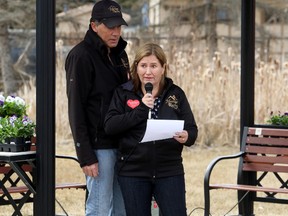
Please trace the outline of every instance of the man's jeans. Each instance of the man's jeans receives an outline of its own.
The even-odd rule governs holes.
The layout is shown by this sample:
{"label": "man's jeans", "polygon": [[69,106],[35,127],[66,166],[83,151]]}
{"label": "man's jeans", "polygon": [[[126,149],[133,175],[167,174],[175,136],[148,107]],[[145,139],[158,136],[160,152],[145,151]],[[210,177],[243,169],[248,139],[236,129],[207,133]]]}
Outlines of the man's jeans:
{"label": "man's jeans", "polygon": [[119,183],[121,187],[126,209],[127,216],[146,216],[151,215],[151,200],[153,195],[160,209],[161,215],[168,216],[186,216],[185,186],[184,175],[178,175],[176,176],[168,177],[156,179],[148,178],[130,177],[118,176]]}
{"label": "man's jeans", "polygon": [[94,151],[98,159],[99,173],[99,177],[92,177],[86,176],[87,189],[89,193],[86,202],[86,216],[126,216],[125,211],[123,199],[117,179],[116,172],[114,176],[116,157],[116,149],[103,149]]}

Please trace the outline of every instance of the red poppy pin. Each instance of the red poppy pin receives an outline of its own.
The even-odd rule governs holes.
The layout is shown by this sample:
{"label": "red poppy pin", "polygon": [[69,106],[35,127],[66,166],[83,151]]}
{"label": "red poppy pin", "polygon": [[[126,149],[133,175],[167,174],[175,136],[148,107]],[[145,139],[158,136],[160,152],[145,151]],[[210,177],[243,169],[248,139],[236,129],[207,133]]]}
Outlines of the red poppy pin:
{"label": "red poppy pin", "polygon": [[127,101],[127,105],[133,109],[137,107],[138,105],[139,107],[140,101],[138,100],[134,100],[130,99]]}

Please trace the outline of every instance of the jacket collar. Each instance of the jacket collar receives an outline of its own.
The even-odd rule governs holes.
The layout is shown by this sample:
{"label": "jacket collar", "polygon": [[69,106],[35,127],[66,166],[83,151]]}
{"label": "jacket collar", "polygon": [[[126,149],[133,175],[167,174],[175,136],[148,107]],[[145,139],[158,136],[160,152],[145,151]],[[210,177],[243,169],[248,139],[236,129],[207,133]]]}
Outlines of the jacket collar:
{"label": "jacket collar", "polygon": [[[85,35],[84,40],[86,42],[90,45],[95,49],[100,51],[103,55],[107,55],[108,53],[108,49],[104,42],[103,41],[98,35],[97,33],[93,31],[90,25],[89,24],[89,28]],[[127,45],[127,43],[121,36],[118,43],[118,44],[115,48],[111,48],[111,53],[116,53],[121,54],[125,49]]]}
{"label": "jacket collar", "polygon": [[[164,90],[162,94],[166,92],[173,84],[173,80],[171,78],[167,77],[165,77],[165,85]],[[133,91],[133,87],[134,87],[132,80],[129,80],[129,81],[121,85],[124,90]],[[141,95],[143,94],[140,92],[136,92]]]}

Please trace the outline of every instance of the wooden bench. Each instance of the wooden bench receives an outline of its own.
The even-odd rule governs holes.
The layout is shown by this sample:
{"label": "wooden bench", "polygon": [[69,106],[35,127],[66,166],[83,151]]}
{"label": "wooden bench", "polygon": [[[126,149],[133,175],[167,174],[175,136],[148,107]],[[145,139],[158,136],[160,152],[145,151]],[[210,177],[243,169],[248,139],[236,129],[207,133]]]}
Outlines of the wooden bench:
{"label": "wooden bench", "polygon": [[[0,162],[0,175],[2,175],[0,183],[0,205],[12,205],[15,211],[13,215],[22,215],[20,211],[23,205],[29,202],[33,202],[33,193],[30,192],[26,185],[22,182],[20,178],[9,165],[10,164]],[[76,182],[65,182],[65,179],[64,182],[58,183],[55,184],[55,189],[81,189],[86,190],[86,183]],[[33,168],[30,164],[24,163],[21,166],[23,171],[32,179],[34,174]],[[56,155],[55,158],[62,159],[71,161],[78,162],[77,158],[72,156]],[[62,210],[63,210],[67,216],[68,214],[59,201],[56,198],[56,201],[59,205]],[[75,163],[77,167],[80,165]],[[82,198],[85,199],[85,197]]]}
{"label": "wooden bench", "polygon": [[[205,173],[204,184],[205,216],[210,216],[210,190],[219,189],[230,189],[238,191],[238,209],[240,215],[254,215],[254,202],[263,202],[288,204],[288,138],[288,129],[259,127],[244,127],[241,145],[241,149],[239,153],[233,155],[221,156],[216,158],[209,164]],[[227,162],[232,159],[239,159],[237,184],[222,184],[224,183],[211,184],[210,179],[212,172],[218,162],[225,160]],[[223,175],[229,171],[225,169],[223,170]]]}

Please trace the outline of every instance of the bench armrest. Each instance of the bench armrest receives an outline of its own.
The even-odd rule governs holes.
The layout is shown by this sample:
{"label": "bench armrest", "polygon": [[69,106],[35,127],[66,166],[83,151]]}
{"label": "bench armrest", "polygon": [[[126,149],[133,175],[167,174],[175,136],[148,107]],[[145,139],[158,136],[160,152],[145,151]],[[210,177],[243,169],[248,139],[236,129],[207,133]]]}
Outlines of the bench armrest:
{"label": "bench armrest", "polygon": [[[59,183],[59,181],[56,185],[56,189],[71,188],[80,188],[85,189],[86,187],[86,181],[85,183],[80,182],[75,183],[74,180],[71,181],[67,183],[67,179],[66,178],[66,182],[62,183],[64,182]],[[58,159],[62,159],[67,160],[64,162],[70,162],[74,164],[76,162],[78,165],[79,170],[81,170],[81,167],[79,166],[79,162],[76,156],[62,155],[55,155],[55,158]]]}
{"label": "bench armrest", "polygon": [[220,156],[211,161],[207,167],[205,174],[204,181],[204,197],[205,207],[205,211],[204,215],[206,216],[210,215],[210,177],[213,169],[217,163],[223,160],[227,160],[232,159],[239,158],[245,154],[244,152],[238,152],[240,153],[232,154],[233,155]]}
{"label": "bench armrest", "polygon": [[235,154],[223,156],[220,156],[211,161],[207,167],[205,174],[204,181],[204,190],[209,189],[210,179],[211,174],[213,170],[213,169],[217,163],[223,160],[225,160],[239,158],[245,154],[245,152],[241,152],[243,151],[240,152]]}
{"label": "bench armrest", "polygon": [[78,164],[79,162],[76,156],[61,155],[55,155],[56,158],[65,159],[73,160],[77,162]]}

